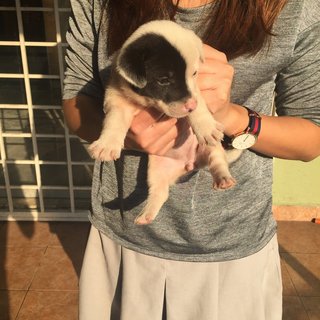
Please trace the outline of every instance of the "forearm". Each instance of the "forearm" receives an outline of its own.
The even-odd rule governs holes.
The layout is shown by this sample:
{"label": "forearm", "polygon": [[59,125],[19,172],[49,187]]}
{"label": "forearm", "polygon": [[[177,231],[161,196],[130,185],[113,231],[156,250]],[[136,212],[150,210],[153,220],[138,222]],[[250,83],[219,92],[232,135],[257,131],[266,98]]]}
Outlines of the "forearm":
{"label": "forearm", "polygon": [[307,161],[310,161],[320,155],[320,127],[319,127],[310,121],[305,119],[293,117],[280,117],[262,116],[262,124],[263,128],[256,144],[252,149],[266,155],[284,159]]}
{"label": "forearm", "polygon": [[[251,149],[262,154],[272,157],[295,160],[308,161],[312,160],[320,155],[320,127],[308,120],[296,117],[279,117],[262,115],[262,120],[261,131],[258,139],[256,143]],[[246,109],[240,106],[232,105],[230,118],[226,123],[226,132],[229,136],[245,129],[248,124],[248,115]]]}
{"label": "forearm", "polygon": [[63,101],[63,107],[65,119],[68,126],[71,132],[75,134],[81,138],[91,143],[98,138],[101,132],[102,127],[102,123],[104,118],[103,108],[101,102],[90,97],[83,95],[79,95],[75,98],[66,100]]}

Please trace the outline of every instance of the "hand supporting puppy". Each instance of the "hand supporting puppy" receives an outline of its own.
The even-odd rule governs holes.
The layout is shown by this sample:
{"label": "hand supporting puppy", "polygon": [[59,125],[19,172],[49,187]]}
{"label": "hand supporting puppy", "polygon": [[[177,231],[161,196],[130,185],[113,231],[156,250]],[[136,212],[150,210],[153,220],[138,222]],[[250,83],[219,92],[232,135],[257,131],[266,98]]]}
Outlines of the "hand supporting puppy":
{"label": "hand supporting puppy", "polygon": [[203,46],[205,61],[200,67],[197,82],[199,88],[202,96],[206,103],[208,108],[216,120],[224,126],[224,131],[228,136],[240,132],[246,128],[248,124],[248,118],[246,109],[244,107],[230,103],[231,88],[233,80],[234,72],[233,66],[229,63],[225,54],[205,44]]}
{"label": "hand supporting puppy", "polygon": [[127,134],[125,142],[125,148],[143,151],[149,154],[153,154],[161,156],[165,154],[177,144],[177,138],[183,138],[183,135],[189,135],[189,125],[185,119],[170,118],[167,116],[162,114],[154,108],[142,109],[136,117],[135,117]]}

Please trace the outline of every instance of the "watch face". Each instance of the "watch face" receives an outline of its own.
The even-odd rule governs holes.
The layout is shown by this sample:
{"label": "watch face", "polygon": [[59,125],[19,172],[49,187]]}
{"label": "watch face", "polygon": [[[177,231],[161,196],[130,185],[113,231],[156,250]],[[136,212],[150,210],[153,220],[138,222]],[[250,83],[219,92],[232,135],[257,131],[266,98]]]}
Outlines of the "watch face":
{"label": "watch face", "polygon": [[252,134],[248,133],[244,133],[235,137],[232,142],[232,146],[236,149],[241,149],[239,150],[247,149],[251,147],[255,144],[256,140],[256,136]]}

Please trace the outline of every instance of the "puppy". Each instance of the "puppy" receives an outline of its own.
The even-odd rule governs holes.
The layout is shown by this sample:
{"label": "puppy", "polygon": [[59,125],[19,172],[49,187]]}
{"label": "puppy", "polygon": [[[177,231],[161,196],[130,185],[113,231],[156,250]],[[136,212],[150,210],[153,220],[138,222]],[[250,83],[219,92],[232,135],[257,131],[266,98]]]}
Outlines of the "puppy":
{"label": "puppy", "polygon": [[127,132],[135,115],[142,109],[153,107],[170,117],[180,118],[186,117],[192,129],[189,136],[183,143],[169,151],[165,157],[149,155],[148,170],[148,179],[149,193],[145,207],[135,221],[136,224],[148,224],[154,220],[169,194],[169,186],[175,183],[177,179],[195,167],[199,168],[207,165],[213,178],[213,189],[228,189],[236,183],[229,171],[228,163],[237,159],[241,153],[237,150],[233,150],[228,160],[220,141],[223,137],[222,126],[214,119],[201,95],[196,83],[197,73],[200,65],[203,61],[202,42],[191,30],[186,29],[171,21],[162,20],[147,23],[138,28],[127,40],[113,58],[110,82],[106,90],[104,104],[105,117],[101,134],[99,138],[89,146],[89,152],[93,158],[103,161],[109,161],[119,159]]}

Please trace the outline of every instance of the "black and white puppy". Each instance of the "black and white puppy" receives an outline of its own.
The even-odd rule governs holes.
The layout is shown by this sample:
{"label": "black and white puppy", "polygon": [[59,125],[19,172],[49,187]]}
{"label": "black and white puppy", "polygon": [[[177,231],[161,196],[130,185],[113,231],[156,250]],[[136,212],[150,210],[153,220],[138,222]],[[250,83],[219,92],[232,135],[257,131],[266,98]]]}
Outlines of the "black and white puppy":
{"label": "black and white puppy", "polygon": [[99,138],[89,146],[89,152],[93,158],[103,161],[109,161],[118,159],[128,130],[134,117],[142,108],[153,107],[170,117],[180,118],[187,117],[193,132],[185,142],[178,147],[173,149],[164,157],[149,155],[148,174],[149,193],[145,207],[134,222],[138,224],[147,224],[152,222],[168,197],[169,187],[192,168],[207,165],[213,177],[213,188],[218,189],[226,189],[231,187],[236,183],[229,171],[228,163],[238,158],[241,153],[236,149],[228,156],[220,143],[223,136],[222,127],[213,117],[205,103],[196,84],[197,73],[200,65],[203,61],[202,41],[190,30],[186,29],[171,21],[162,20],[147,23],[138,28],[127,40],[119,51],[114,55],[110,82],[106,90],[104,105],[105,117],[101,134]]}

